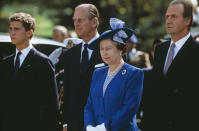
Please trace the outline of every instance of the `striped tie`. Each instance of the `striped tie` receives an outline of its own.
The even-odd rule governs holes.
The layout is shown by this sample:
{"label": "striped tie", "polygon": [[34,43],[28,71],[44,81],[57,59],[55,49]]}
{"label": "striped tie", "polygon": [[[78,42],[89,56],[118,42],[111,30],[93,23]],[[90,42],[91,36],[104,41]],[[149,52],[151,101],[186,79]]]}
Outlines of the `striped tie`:
{"label": "striped tie", "polygon": [[170,47],[170,49],[168,55],[167,62],[164,69],[164,74],[166,74],[172,62],[174,54],[175,43],[172,43]]}

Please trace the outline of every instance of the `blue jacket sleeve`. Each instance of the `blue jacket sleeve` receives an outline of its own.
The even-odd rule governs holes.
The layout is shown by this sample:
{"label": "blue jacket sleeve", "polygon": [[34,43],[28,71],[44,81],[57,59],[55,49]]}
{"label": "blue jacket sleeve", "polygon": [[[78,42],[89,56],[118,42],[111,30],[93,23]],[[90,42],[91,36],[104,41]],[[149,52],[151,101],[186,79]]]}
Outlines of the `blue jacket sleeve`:
{"label": "blue jacket sleeve", "polygon": [[131,121],[136,114],[139,107],[140,102],[141,100],[143,84],[143,78],[144,76],[142,71],[141,70],[137,70],[131,74],[128,78],[126,86],[128,87],[124,89],[126,90],[125,93],[126,93],[125,96],[123,106],[120,110],[111,117],[111,119],[105,121],[105,125],[106,129],[111,130],[118,130],[124,127],[127,123],[131,122]]}

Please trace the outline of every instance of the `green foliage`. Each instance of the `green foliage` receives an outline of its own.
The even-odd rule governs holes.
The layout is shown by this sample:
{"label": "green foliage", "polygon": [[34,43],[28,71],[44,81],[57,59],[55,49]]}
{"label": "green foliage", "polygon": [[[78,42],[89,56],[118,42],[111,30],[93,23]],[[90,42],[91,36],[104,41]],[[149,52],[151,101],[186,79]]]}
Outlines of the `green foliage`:
{"label": "green foliage", "polygon": [[[170,0],[110,0],[47,0],[49,1],[43,0],[4,0],[0,2],[1,6],[0,7],[0,20],[1,22],[0,31],[5,31],[7,27],[8,21],[9,16],[16,12],[23,11],[32,14],[36,18],[37,24],[36,31],[36,35],[47,37],[51,37],[52,33],[53,26],[57,24],[63,25],[70,29],[74,29],[72,20],[74,8],[79,4],[84,3],[91,3],[97,6],[99,10],[100,14],[100,22],[99,31],[100,33],[106,30],[110,29],[109,24],[109,17],[115,17],[121,19],[125,21],[127,26],[135,29],[137,35],[139,39],[140,45],[141,50],[147,50],[151,45],[153,40],[158,37],[163,38],[166,34],[164,29],[165,19],[165,13]],[[2,27],[2,22],[4,23]]]}
{"label": "green foliage", "polygon": [[52,21],[48,18],[43,16],[37,15],[35,15],[35,18],[37,21],[35,33],[35,35],[40,36],[46,37],[50,37],[52,36],[52,32],[54,25]]}
{"label": "green foliage", "polygon": [[33,4],[21,4],[17,2],[15,2],[11,4],[5,4],[1,10],[1,18],[4,18],[4,29],[1,30],[7,32],[8,32],[9,25],[8,20],[9,17],[14,13],[19,12],[23,12],[30,13],[36,20],[36,28],[35,35],[46,37],[51,37],[52,35],[52,31],[54,24],[52,20],[48,17],[48,11],[41,11],[41,9],[37,6],[39,5]]}

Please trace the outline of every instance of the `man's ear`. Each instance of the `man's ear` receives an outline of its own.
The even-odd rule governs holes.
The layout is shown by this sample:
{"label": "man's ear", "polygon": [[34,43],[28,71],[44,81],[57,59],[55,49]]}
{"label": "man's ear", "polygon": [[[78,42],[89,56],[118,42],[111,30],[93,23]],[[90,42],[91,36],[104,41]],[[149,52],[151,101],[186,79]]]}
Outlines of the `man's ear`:
{"label": "man's ear", "polygon": [[30,38],[33,36],[34,32],[31,28],[28,32],[27,30],[27,36]]}
{"label": "man's ear", "polygon": [[189,26],[187,25],[191,24],[191,18],[184,19],[186,20],[186,25]]}
{"label": "man's ear", "polygon": [[98,21],[97,17],[95,17],[92,19],[92,23],[93,27],[97,27],[99,22]]}

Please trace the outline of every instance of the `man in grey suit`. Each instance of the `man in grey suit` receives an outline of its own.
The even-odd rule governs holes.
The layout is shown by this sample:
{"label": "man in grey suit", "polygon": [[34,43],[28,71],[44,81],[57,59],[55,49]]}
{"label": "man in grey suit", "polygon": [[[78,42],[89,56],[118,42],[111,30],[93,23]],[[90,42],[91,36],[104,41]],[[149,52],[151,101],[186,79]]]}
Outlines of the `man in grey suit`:
{"label": "man in grey suit", "polygon": [[53,64],[48,58],[48,57],[38,51],[30,44],[30,40],[34,34],[35,24],[35,19],[31,15],[24,13],[14,13],[10,18],[10,31],[9,31],[12,42],[16,47],[16,54],[17,55],[13,54],[3,59],[1,67],[2,84],[0,88],[1,105],[0,120],[0,131],[10,131],[14,130],[27,131],[56,131],[57,105],[57,90]]}
{"label": "man in grey suit", "polygon": [[155,76],[156,88],[153,93],[156,95],[155,99],[151,100],[151,106],[154,112],[149,113],[152,115],[149,119],[150,121],[154,120],[153,122],[154,124],[152,128],[146,128],[146,130],[160,131],[195,131],[199,130],[198,121],[199,114],[198,103],[198,77],[194,77],[199,75],[199,60],[198,62],[199,54],[199,43],[194,40],[191,35],[190,32],[193,17],[192,13],[193,9],[191,2],[179,0],[173,0],[170,4],[167,10],[166,15],[166,29],[167,33],[171,35],[171,39],[157,46],[155,52],[154,62],[154,66],[153,71]]}
{"label": "man in grey suit", "polygon": [[98,17],[99,19],[99,14],[97,9],[94,5],[90,4],[80,4],[75,9],[73,18],[74,22],[74,26],[76,31],[78,35],[83,41],[82,43],[71,48],[65,52],[64,57],[64,96],[63,100],[64,104],[63,112],[64,122],[64,131],[68,130],[69,131],[79,131],[83,130],[84,125],[83,121],[84,107],[87,101],[88,96],[89,92],[92,75],[95,65],[102,63],[98,47],[98,43],[95,41],[99,36],[97,29],[99,22]]}

